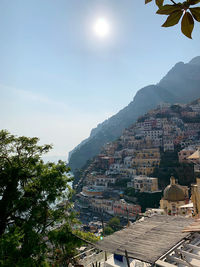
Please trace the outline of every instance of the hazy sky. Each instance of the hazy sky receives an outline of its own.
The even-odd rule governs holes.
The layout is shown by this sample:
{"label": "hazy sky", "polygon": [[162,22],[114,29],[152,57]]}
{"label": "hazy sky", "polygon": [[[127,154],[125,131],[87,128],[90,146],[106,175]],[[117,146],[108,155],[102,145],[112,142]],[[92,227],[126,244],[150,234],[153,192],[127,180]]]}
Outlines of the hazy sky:
{"label": "hazy sky", "polygon": [[[90,130],[128,104],[133,98],[137,90],[146,85],[158,82],[176,62],[182,61],[187,62],[192,58],[200,54],[200,24],[196,25],[193,35],[193,41],[181,35],[180,25],[172,28],[161,28],[160,25],[166,20],[164,16],[155,15],[156,8],[154,4],[144,5],[144,0],[0,0],[0,121],[1,129],[6,129],[18,135],[38,136],[42,143],[54,143],[54,149],[50,155],[67,158],[67,153],[82,140],[89,136]],[[102,39],[94,33],[94,24],[100,18],[104,18],[109,26],[109,33]]]}

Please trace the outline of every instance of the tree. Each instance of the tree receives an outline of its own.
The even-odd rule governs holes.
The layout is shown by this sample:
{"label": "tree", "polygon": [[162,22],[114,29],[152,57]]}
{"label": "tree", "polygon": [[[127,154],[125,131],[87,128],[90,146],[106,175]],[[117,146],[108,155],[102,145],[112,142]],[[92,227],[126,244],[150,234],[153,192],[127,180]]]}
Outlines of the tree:
{"label": "tree", "polygon": [[109,226],[106,226],[104,230],[104,232],[106,236],[109,235],[113,234],[114,232],[113,228]]}
{"label": "tree", "polygon": [[[200,4],[200,0],[185,0],[187,1],[177,3],[173,0],[169,0],[168,2],[172,3],[163,5],[168,1],[164,0],[155,0],[156,5],[158,6],[158,11],[155,13],[162,15],[168,15],[167,19],[162,26],[163,27],[170,27],[175,25],[179,23],[179,22],[181,18],[181,30],[183,34],[189,38],[192,38],[192,33],[194,26],[194,21],[200,22],[200,7],[195,5]],[[151,0],[145,0],[145,4],[146,4],[153,1]]]}
{"label": "tree", "polygon": [[38,145],[39,138],[17,137],[12,135],[3,129],[0,133],[0,266],[44,266],[47,253],[51,248],[49,236],[53,235],[53,231],[57,228],[62,225],[61,230],[66,234],[72,234],[72,226],[75,220],[74,214],[70,212],[71,205],[70,200],[72,191],[68,183],[73,179],[66,175],[69,171],[64,162],[60,161],[57,164],[53,163],[44,163],[41,158],[43,154],[48,152],[52,147],[49,145]]}
{"label": "tree", "polygon": [[123,193],[129,197],[135,197],[135,195],[136,193],[134,188],[132,187],[128,187],[130,188],[126,188],[125,192]]}
{"label": "tree", "polygon": [[110,235],[114,233],[114,232],[119,230],[121,229],[120,220],[118,217],[114,217],[110,219],[104,230],[105,235]]}
{"label": "tree", "polygon": [[99,240],[98,236],[97,238],[93,233],[86,233],[79,230],[71,231],[70,225],[68,224],[64,224],[60,229],[56,229],[50,232],[48,236],[52,246],[52,249],[53,253],[51,253],[51,257],[52,261],[57,265],[55,266],[68,266],[69,262],[76,264],[78,259],[73,257],[75,256],[77,251],[77,247],[79,247],[83,245],[84,244],[84,240],[86,240],[93,243]]}
{"label": "tree", "polygon": [[118,217],[114,217],[110,219],[108,223],[109,228],[110,227],[115,231],[117,231],[121,228],[120,223],[120,219]]}

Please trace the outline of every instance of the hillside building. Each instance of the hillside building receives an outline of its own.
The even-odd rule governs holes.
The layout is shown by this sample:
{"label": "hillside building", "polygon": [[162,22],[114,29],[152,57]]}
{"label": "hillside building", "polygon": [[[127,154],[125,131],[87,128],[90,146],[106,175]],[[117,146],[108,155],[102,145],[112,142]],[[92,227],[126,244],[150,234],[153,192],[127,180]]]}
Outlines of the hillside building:
{"label": "hillside building", "polygon": [[182,149],[179,153],[178,151],[179,162],[182,163],[191,163],[191,161],[192,160],[188,159],[196,150],[195,148],[190,146],[191,147],[189,147]]}
{"label": "hillside building", "polygon": [[137,169],[137,174],[140,175],[148,176],[152,174],[155,168],[156,167],[150,166],[142,166],[141,168],[141,166],[135,169]]}
{"label": "hillside building", "polygon": [[154,178],[145,176],[136,176],[134,179],[134,189],[139,192],[154,192],[158,191],[158,178]]}
{"label": "hillside building", "polygon": [[115,201],[113,207],[113,211],[114,215],[120,216],[123,217],[127,217],[127,216],[131,219],[135,219],[137,215],[137,214],[141,213],[141,207],[140,205],[130,204],[125,201],[125,200],[122,199],[118,201]]}
{"label": "hillside building", "polygon": [[84,186],[82,189],[82,190],[81,194],[86,197],[94,197],[101,196],[103,192],[102,188],[95,188],[91,186]]}
{"label": "hillside building", "polygon": [[192,185],[191,192],[192,194],[191,199],[193,203],[194,211],[194,215],[199,215],[200,213],[200,178],[198,178],[196,179],[197,183],[194,185]]}
{"label": "hillside building", "polygon": [[94,198],[91,198],[90,203],[90,207],[91,207],[93,211],[100,212],[104,211],[105,212],[109,212],[107,213],[113,214],[113,200],[109,199],[105,199],[100,197],[96,198],[98,197]]}
{"label": "hillside building", "polygon": [[149,149],[143,149],[138,151],[135,156],[132,160],[132,167],[136,169],[138,175],[144,175],[148,176],[149,175],[153,172],[155,167],[159,166],[160,160],[160,153],[159,148],[151,148]]}
{"label": "hillside building", "polygon": [[169,139],[165,139],[163,142],[163,148],[164,152],[169,151],[174,151],[174,145],[173,140]]}
{"label": "hillside building", "polygon": [[110,177],[98,176],[96,178],[95,176],[94,186],[95,188],[99,188],[106,189],[108,186],[109,185],[115,184],[117,178]]}
{"label": "hillside building", "polygon": [[167,186],[164,191],[164,195],[162,199],[160,201],[160,208],[164,210],[166,214],[171,215],[176,215],[180,214],[180,207],[184,205],[189,203],[188,190],[188,188],[184,186],[180,186],[178,183],[177,185],[174,177],[171,177],[170,181],[170,185]]}

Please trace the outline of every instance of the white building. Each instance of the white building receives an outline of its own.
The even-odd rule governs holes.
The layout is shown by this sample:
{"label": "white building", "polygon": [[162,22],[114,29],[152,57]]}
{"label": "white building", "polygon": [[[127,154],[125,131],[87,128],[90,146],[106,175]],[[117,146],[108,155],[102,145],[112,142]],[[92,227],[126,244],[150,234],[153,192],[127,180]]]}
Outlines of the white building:
{"label": "white building", "polygon": [[134,179],[134,189],[140,192],[154,192],[158,191],[158,178],[156,178],[144,176],[140,175],[142,176],[136,176]]}
{"label": "white building", "polygon": [[95,179],[94,186],[99,188],[99,187],[103,188],[107,188],[109,184],[115,184],[116,180],[116,178],[108,177],[96,177]]}
{"label": "white building", "polygon": [[174,145],[173,140],[170,139],[168,140],[163,141],[163,146],[164,152],[167,151],[174,151]]}

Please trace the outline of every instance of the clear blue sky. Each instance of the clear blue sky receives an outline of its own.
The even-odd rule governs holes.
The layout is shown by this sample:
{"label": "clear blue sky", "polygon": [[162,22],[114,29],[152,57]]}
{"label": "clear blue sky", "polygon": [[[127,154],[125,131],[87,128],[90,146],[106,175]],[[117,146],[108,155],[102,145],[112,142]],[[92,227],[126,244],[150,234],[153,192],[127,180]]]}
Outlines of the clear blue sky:
{"label": "clear blue sky", "polygon": [[[50,155],[67,158],[67,154],[72,148],[89,135],[90,130],[98,124],[124,107],[132,100],[137,90],[149,84],[157,83],[175,63],[181,61],[188,62],[191,58],[200,55],[200,24],[196,24],[193,34],[193,40],[188,39],[181,34],[179,25],[172,28],[161,28],[160,25],[166,20],[164,16],[155,15],[156,8],[154,4],[144,5],[144,0],[8,0],[0,0],[0,122],[1,128],[5,128],[17,135],[39,136],[42,143],[54,143],[54,149]],[[104,17],[110,25],[110,34],[102,39],[95,35],[93,29],[94,23],[100,17]]]}

